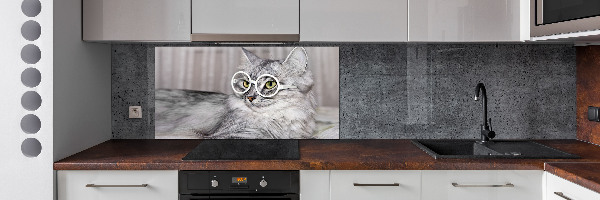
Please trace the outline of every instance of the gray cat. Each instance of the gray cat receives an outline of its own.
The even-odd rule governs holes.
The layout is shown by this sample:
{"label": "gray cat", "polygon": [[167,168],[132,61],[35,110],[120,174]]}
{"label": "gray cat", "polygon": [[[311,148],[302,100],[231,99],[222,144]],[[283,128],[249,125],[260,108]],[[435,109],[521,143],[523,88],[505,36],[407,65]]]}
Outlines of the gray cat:
{"label": "gray cat", "polygon": [[313,84],[312,73],[307,69],[308,58],[304,48],[299,47],[292,50],[284,61],[276,60],[262,59],[243,48],[242,63],[239,67],[240,71],[234,74],[231,80],[233,95],[197,91],[175,90],[156,90],[156,131],[177,134],[193,131],[200,138],[226,139],[233,138],[256,139],[273,139],[312,138],[315,131],[315,110],[316,104],[312,89]]}

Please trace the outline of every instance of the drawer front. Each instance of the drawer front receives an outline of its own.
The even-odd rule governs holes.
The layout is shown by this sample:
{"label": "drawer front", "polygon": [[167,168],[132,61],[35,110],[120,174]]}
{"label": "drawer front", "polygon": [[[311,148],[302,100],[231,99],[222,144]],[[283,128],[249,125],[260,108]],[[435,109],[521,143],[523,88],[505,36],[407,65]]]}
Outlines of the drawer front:
{"label": "drawer front", "polygon": [[[390,200],[395,199],[412,200],[416,200],[420,199],[421,171],[371,171],[367,170],[355,171],[350,171],[332,170],[330,182],[331,200]],[[385,186],[380,184],[396,184],[396,186]],[[354,184],[368,184],[362,186]],[[372,184],[375,186],[370,186]]]}
{"label": "drawer front", "polygon": [[[57,171],[57,187],[59,200],[80,200],[84,199],[91,200],[129,200],[133,199],[156,200],[178,200],[178,190],[177,171],[173,170],[140,171],[132,170],[114,170],[110,171],[100,170],[67,170],[67,171]],[[147,187],[125,187],[128,186],[139,186],[146,183]],[[94,184],[98,187],[85,187],[89,184]]]}
{"label": "drawer front", "polygon": [[546,197],[545,200],[563,200],[568,199],[577,200],[581,200],[600,199],[600,194],[588,189],[574,183],[561,178],[555,175],[546,172],[546,189],[545,193]]}
{"label": "drawer front", "polygon": [[423,171],[422,176],[423,186],[422,191],[424,200],[483,200],[514,199],[542,200],[542,181],[543,171],[531,170],[445,170],[441,171],[435,170],[430,171]]}

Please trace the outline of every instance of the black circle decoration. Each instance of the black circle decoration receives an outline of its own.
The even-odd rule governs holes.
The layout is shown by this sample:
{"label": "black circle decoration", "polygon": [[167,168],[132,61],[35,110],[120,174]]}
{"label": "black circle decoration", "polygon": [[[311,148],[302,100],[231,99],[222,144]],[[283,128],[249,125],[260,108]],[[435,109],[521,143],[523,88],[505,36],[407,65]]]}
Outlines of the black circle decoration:
{"label": "black circle decoration", "polygon": [[37,157],[41,152],[42,148],[41,144],[37,139],[33,138],[27,138],[22,142],[21,149],[22,153],[27,157]]}
{"label": "black circle decoration", "polygon": [[21,120],[20,124],[23,131],[28,134],[34,134],[38,132],[41,128],[41,121],[36,115],[30,114],[26,114]]}
{"label": "black circle decoration", "polygon": [[31,88],[35,87],[39,85],[41,81],[41,75],[40,71],[34,68],[28,68],[24,70],[21,75],[21,80],[24,85]]}
{"label": "black circle decoration", "polygon": [[41,105],[42,101],[41,97],[37,92],[33,91],[29,91],[24,93],[21,99],[21,103],[24,109],[31,111],[37,110]]}
{"label": "black circle decoration", "polygon": [[24,38],[29,41],[33,41],[38,39],[40,37],[41,33],[41,27],[39,23],[35,21],[31,20],[29,20],[22,25],[21,29],[21,33]]}
{"label": "black circle decoration", "polygon": [[22,11],[26,16],[30,17],[34,17],[38,15],[41,11],[41,2],[38,0],[24,0],[22,3],[21,7]]}
{"label": "black circle decoration", "polygon": [[23,47],[21,51],[21,57],[24,62],[28,64],[34,64],[38,62],[41,58],[41,51],[38,46],[32,44],[28,44]]}

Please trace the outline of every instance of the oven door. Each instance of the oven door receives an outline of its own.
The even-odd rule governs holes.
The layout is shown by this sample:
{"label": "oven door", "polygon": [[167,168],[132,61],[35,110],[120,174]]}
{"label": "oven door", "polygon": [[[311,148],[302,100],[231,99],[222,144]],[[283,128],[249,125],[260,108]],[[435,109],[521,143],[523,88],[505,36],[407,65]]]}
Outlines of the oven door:
{"label": "oven door", "polygon": [[297,194],[286,194],[282,195],[271,195],[267,196],[255,195],[233,195],[227,196],[223,195],[215,196],[206,196],[184,195],[180,195],[180,200],[201,200],[212,199],[227,200],[231,200],[252,199],[259,199],[280,200],[299,200],[299,195]]}
{"label": "oven door", "polygon": [[536,0],[536,25],[542,25],[562,22],[586,18],[600,16],[600,1],[596,0]]}
{"label": "oven door", "polygon": [[570,33],[596,30],[600,29],[600,1],[596,0],[530,0],[531,10],[531,36],[536,37]]}

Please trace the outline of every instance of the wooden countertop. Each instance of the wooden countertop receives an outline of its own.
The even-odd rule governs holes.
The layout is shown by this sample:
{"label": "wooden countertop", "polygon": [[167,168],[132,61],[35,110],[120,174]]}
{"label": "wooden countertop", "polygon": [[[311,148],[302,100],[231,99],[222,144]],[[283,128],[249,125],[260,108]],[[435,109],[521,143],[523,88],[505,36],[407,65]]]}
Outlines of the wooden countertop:
{"label": "wooden countertop", "polygon": [[203,140],[110,140],[54,163],[54,170],[544,170],[599,193],[600,191],[600,146],[576,140],[536,140],[536,142],[570,153],[579,155],[582,159],[442,159],[436,160],[414,145],[408,140],[300,140],[300,160],[217,160],[185,161],[181,160],[186,154],[197,146]]}
{"label": "wooden countertop", "polygon": [[587,163],[585,162],[553,162],[545,164],[545,170],[549,172],[562,178],[577,184],[594,191],[600,193],[600,162]]}
{"label": "wooden countertop", "polygon": [[54,163],[54,170],[543,170],[545,162],[600,162],[600,147],[595,145],[575,140],[535,140],[540,143],[554,148],[581,156],[581,159],[444,159],[436,160],[414,145],[408,140],[385,140],[300,140],[300,160],[214,160],[184,161],[180,159],[197,146],[203,140],[110,140],[69,157]]}

